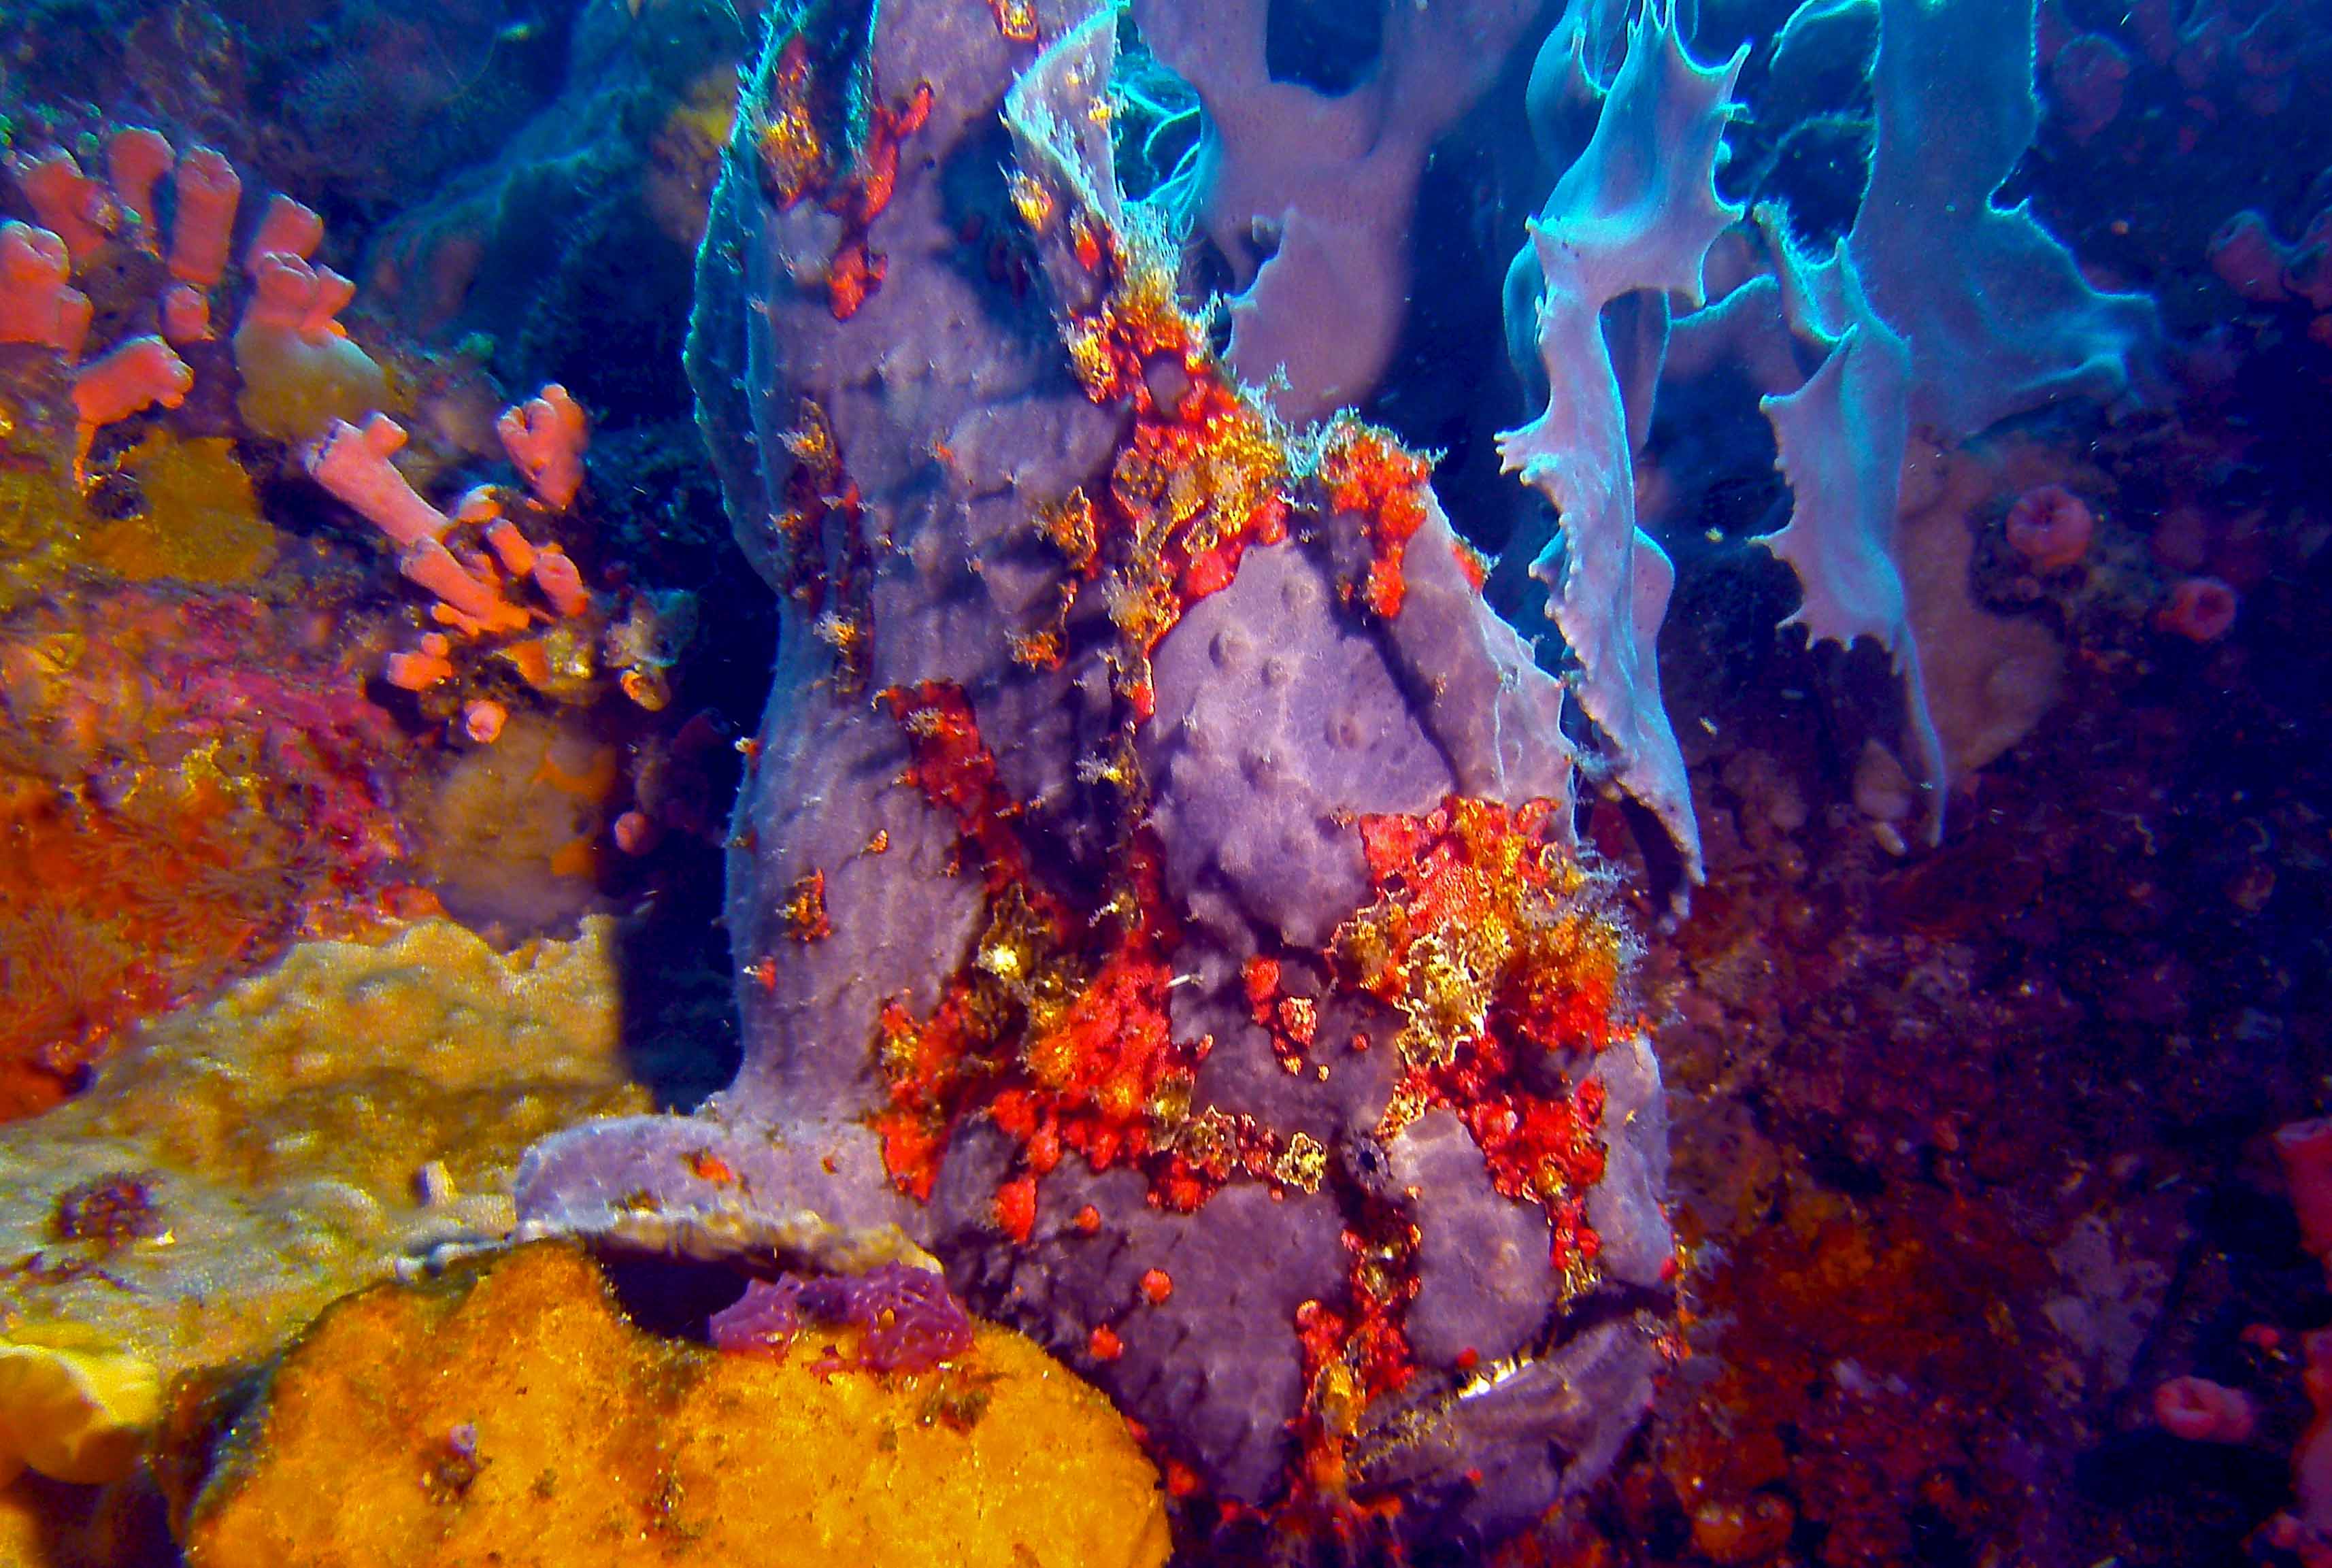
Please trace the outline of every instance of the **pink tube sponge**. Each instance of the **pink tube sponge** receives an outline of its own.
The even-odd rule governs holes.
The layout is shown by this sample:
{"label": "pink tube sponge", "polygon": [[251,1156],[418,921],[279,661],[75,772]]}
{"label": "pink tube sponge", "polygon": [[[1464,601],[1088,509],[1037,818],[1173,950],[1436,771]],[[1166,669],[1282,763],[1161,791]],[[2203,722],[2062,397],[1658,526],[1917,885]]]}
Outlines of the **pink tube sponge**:
{"label": "pink tube sponge", "polygon": [[2068,134],[2079,143],[2089,140],[2117,118],[2123,105],[2126,82],[2132,71],[2129,58],[2113,40],[2100,33],[2084,33],[2071,40],[2049,65],[2049,82]]}
{"label": "pink tube sponge", "polygon": [[2285,1174],[2305,1249],[2320,1260],[2332,1259],[2332,1118],[2318,1118],[2285,1124],[2273,1134],[2275,1150]]}
{"label": "pink tube sponge", "polygon": [[441,602],[440,620],[470,634],[516,631],[529,624],[525,613],[506,600],[491,577],[464,564],[439,540],[426,537],[401,552],[397,569],[406,578],[435,596]]}
{"label": "pink tube sponge", "polygon": [[61,148],[53,148],[31,159],[11,158],[11,169],[42,225],[62,239],[75,267],[84,265],[109,240],[112,215],[110,203],[102,183],[83,174],[71,154]]}
{"label": "pink tube sponge", "polygon": [[174,282],[164,293],[161,305],[163,335],[174,344],[207,340],[212,337],[208,296],[190,284]]}
{"label": "pink tube sponge", "polygon": [[452,676],[454,671],[448,657],[452,646],[449,639],[438,632],[423,635],[415,649],[391,653],[385,663],[385,675],[391,684],[410,692],[422,692]]}
{"label": "pink tube sponge", "polygon": [[2062,486],[2050,484],[2026,492],[2011,506],[2005,527],[2008,542],[2038,573],[2052,573],[2079,564],[2088,553],[2094,533],[2094,515],[2082,498]]}
{"label": "pink tube sponge", "polygon": [[335,318],[354,296],[353,282],[329,268],[314,266],[292,251],[271,250],[254,254],[252,266],[253,295],[234,336],[234,352],[243,384],[236,404],[245,425],[258,434],[286,441],[304,440],[329,430],[335,421],[360,419],[387,400],[386,374],[346,333]]}
{"label": "pink tube sponge", "polygon": [[559,383],[546,385],[538,397],[504,410],[496,425],[506,451],[537,496],[552,510],[565,510],[579,489],[583,476],[582,455],[588,445],[588,421],[583,410]]}
{"label": "pink tube sponge", "polygon": [[319,215],[302,204],[278,193],[272,196],[245,254],[245,269],[256,272],[263,257],[278,254],[293,257],[304,262],[311,257],[323,238],[323,224]]}
{"label": "pink tube sponge", "polygon": [[355,296],[354,282],[330,269],[313,267],[299,254],[282,251],[255,252],[251,263],[254,293],[243,322],[294,332],[311,345],[345,334],[336,316]]}
{"label": "pink tube sponge", "polygon": [[90,300],[70,285],[70,256],[62,241],[53,233],[14,221],[0,225],[0,342],[33,344],[62,351],[69,359],[77,356],[86,338],[93,312]]}
{"label": "pink tube sponge", "polygon": [[223,277],[230,250],[233,226],[240,193],[240,179],[229,160],[215,149],[196,147],[181,160],[176,177],[177,210],[173,223],[168,265],[173,277],[207,291]]}
{"label": "pink tube sponge", "polygon": [[[2298,1507],[2271,1520],[2265,1533],[2269,1544],[2296,1554],[2306,1568],[2324,1568],[2332,1563],[2332,1332],[2318,1332],[2306,1335],[2304,1385],[2316,1413],[2294,1458],[2293,1480]],[[2323,1126],[2317,1123],[2297,1124],[2301,1127]]]}
{"label": "pink tube sponge", "polygon": [[406,442],[406,431],[387,415],[374,414],[361,428],[337,419],[304,458],[307,471],[324,489],[370,521],[403,550],[441,539],[451,521],[414,490],[389,460]]}
{"label": "pink tube sponge", "polygon": [[2213,272],[2242,299],[2254,303],[2272,302],[2285,297],[2281,281],[2284,261],[2280,248],[2264,217],[2255,210],[2244,210],[2224,224],[2210,242],[2206,254]]}
{"label": "pink tube sponge", "polygon": [[72,393],[80,425],[85,434],[156,406],[172,409],[179,406],[193,385],[193,372],[162,338],[149,335],[129,339],[75,375]]}
{"label": "pink tube sponge", "polygon": [[2235,621],[2239,602],[2235,589],[2222,580],[2208,577],[2192,577],[2176,583],[2166,605],[2157,614],[2157,623],[2165,630],[2199,644],[2215,642],[2227,635]]}
{"label": "pink tube sponge", "polygon": [[2282,281],[2287,291],[2319,311],[2332,311],[2332,209],[2318,216],[2306,234],[2289,253]]}
{"label": "pink tube sponge", "polygon": [[157,213],[153,196],[159,179],[172,168],[177,158],[169,142],[157,130],[142,127],[119,129],[107,142],[106,154],[109,177],[122,218],[134,225],[138,244],[149,252],[158,251]]}
{"label": "pink tube sponge", "polygon": [[2165,1432],[2185,1440],[2228,1444],[2248,1443],[2255,1429],[2255,1410],[2248,1394],[2196,1376],[2182,1376],[2158,1385],[2152,1401],[2155,1419]]}
{"label": "pink tube sponge", "polygon": [[559,616],[571,618],[583,613],[589,606],[588,593],[582,584],[579,570],[558,545],[549,543],[534,552],[530,572],[535,583]]}

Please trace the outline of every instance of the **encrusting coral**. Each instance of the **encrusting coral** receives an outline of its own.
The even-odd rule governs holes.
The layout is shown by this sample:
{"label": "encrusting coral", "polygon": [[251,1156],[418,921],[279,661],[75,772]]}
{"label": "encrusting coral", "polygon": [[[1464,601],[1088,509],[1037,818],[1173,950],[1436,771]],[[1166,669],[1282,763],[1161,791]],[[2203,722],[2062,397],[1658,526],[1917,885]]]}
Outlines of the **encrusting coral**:
{"label": "encrusting coral", "polygon": [[303,944],[269,972],[235,985],[205,1009],[150,1023],[84,1095],[40,1118],[0,1129],[0,1310],[11,1319],[71,1322],[169,1373],[263,1353],[333,1298],[390,1272],[399,1259],[444,1240],[494,1235],[507,1224],[509,1171],[529,1140],[580,1116],[641,1105],[617,1049],[616,982],[605,923],[590,923],[575,942],[538,943],[505,958],[451,923],[433,919],[378,944],[331,942]]}
{"label": "encrusting coral", "polygon": [[[190,1457],[177,1488],[190,1568],[253,1568],[291,1562],[384,1565],[491,1561],[505,1565],[947,1563],[975,1568],[1158,1568],[1169,1546],[1159,1478],[1109,1403],[1017,1334],[982,1324],[933,1362],[882,1369],[857,1353],[858,1329],[831,1326],[732,1353],[645,1334],[624,1317],[593,1261],[575,1248],[546,1242],[469,1266],[419,1286],[384,1286],[335,1305],[282,1357],[255,1404],[234,1414],[205,1468]],[[220,1414],[192,1397],[181,1401],[177,1437],[196,1437]]]}

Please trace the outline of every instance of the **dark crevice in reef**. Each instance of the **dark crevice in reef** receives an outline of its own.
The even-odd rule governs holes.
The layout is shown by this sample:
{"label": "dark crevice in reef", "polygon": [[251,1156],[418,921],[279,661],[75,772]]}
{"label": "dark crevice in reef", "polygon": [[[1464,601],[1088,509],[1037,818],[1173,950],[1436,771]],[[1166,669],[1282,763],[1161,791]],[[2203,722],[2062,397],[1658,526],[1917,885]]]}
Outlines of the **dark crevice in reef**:
{"label": "dark crevice in reef", "polygon": [[1266,65],[1271,80],[1302,85],[1330,95],[1342,95],[1356,88],[1380,62],[1383,17],[1380,6],[1366,0],[1272,0],[1266,25]]}

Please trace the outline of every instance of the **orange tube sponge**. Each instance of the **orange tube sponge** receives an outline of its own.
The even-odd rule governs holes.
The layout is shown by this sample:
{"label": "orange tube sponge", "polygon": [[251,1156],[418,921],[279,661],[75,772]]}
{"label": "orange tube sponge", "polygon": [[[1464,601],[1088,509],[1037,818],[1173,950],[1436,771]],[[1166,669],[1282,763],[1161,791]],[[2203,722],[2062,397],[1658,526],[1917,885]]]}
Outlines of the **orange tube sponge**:
{"label": "orange tube sponge", "polygon": [[304,466],[319,484],[376,526],[404,550],[441,540],[451,521],[414,491],[389,459],[407,440],[404,428],[386,415],[374,414],[361,428],[338,419],[307,454]]}
{"label": "orange tube sponge", "polygon": [[168,409],[179,406],[193,384],[193,372],[160,336],[146,335],[129,339],[81,369],[73,379],[72,398],[84,437],[96,429],[158,405]]}
{"label": "orange tube sponge", "polygon": [[582,585],[579,570],[558,545],[549,544],[535,550],[531,571],[533,580],[560,617],[572,617],[581,614],[589,607],[588,593]]}
{"label": "orange tube sponge", "polygon": [[539,397],[503,411],[496,425],[506,451],[538,497],[553,510],[564,510],[572,501],[583,479],[582,455],[588,445],[588,420],[583,411],[560,384],[546,384]]}
{"label": "orange tube sponge", "polygon": [[391,653],[385,661],[384,673],[389,684],[401,689],[416,693],[424,691],[454,675],[453,666],[442,652],[434,652],[425,646],[418,649]]}
{"label": "orange tube sponge", "polygon": [[11,158],[11,169],[42,225],[62,239],[76,268],[82,265],[109,242],[111,214],[108,195],[100,181],[83,174],[71,154],[62,148],[53,148],[31,159]]}
{"label": "orange tube sponge", "polygon": [[230,250],[233,226],[240,193],[240,178],[225,156],[209,148],[195,148],[179,162],[175,183],[177,205],[173,225],[168,265],[173,277],[206,290],[215,285],[224,274]]}
{"label": "orange tube sponge", "polygon": [[175,166],[175,152],[163,134],[148,128],[136,127],[119,130],[106,142],[107,171],[121,216],[135,225],[137,243],[149,253],[158,251],[158,226],[153,196],[158,181]]}
{"label": "orange tube sponge", "polygon": [[467,569],[439,540],[425,538],[405,550],[399,557],[398,569],[406,578],[435,595],[463,629],[473,633],[521,630],[527,623],[526,614],[504,599],[494,583]]}
{"label": "orange tube sponge", "polygon": [[92,307],[87,297],[70,285],[70,257],[63,241],[53,233],[15,221],[0,224],[0,342],[36,344],[62,351],[69,359],[78,355],[91,325]]}
{"label": "orange tube sponge", "polygon": [[531,575],[535,569],[538,555],[531,544],[508,519],[497,516],[486,524],[483,531],[486,542],[503,569],[514,578]]}
{"label": "orange tube sponge", "polygon": [[481,698],[467,704],[464,711],[464,731],[472,741],[483,745],[491,744],[498,739],[508,718],[508,712],[501,703]]}

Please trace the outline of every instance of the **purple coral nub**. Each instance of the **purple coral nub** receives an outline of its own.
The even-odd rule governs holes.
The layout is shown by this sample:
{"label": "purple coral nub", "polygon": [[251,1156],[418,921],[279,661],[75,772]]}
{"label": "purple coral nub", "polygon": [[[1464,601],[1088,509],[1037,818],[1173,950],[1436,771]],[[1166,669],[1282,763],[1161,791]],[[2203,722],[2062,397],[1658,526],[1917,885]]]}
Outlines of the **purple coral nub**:
{"label": "purple coral nub", "polygon": [[972,1344],[971,1321],[936,1273],[892,1262],[857,1276],[783,1276],[775,1282],[753,1281],[737,1302],[712,1317],[709,1325],[713,1346],[726,1352],[750,1352],[780,1347],[811,1321],[835,1325],[855,1325],[864,1330],[860,1363],[874,1372],[929,1372]]}
{"label": "purple coral nub", "polygon": [[788,1274],[773,1282],[753,1279],[737,1301],[711,1318],[709,1326],[712,1343],[716,1349],[731,1353],[745,1353],[780,1348],[801,1330],[804,1323],[803,1279]]}

